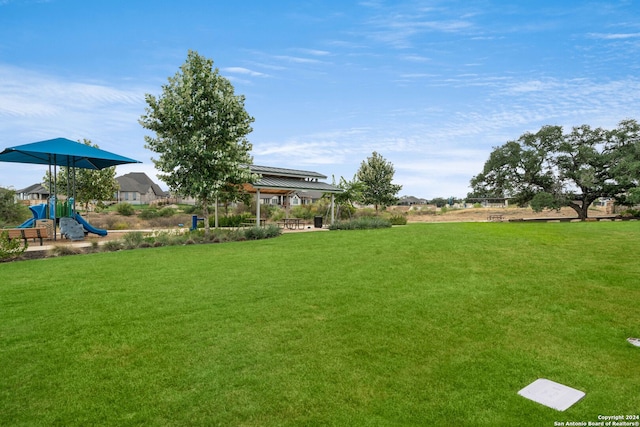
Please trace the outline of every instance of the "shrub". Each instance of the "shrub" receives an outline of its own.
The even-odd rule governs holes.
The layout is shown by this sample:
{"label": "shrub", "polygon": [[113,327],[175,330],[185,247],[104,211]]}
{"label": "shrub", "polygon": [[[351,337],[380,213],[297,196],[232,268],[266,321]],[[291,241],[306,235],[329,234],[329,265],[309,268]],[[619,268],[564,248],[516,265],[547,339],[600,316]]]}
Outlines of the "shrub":
{"label": "shrub", "polygon": [[630,218],[631,217],[640,217],[640,210],[631,208],[629,209],[627,209],[620,214],[624,217]]}
{"label": "shrub", "polygon": [[157,212],[158,216],[163,217],[170,217],[176,214],[176,210],[174,208],[168,207],[164,207]]}
{"label": "shrub", "polygon": [[139,247],[144,240],[144,236],[142,232],[137,231],[133,232],[127,233],[123,236],[123,244],[126,249],[131,249]]}
{"label": "shrub", "polygon": [[115,207],[116,211],[121,215],[125,216],[129,216],[134,215],[135,211],[132,205],[128,203],[124,202],[120,203],[118,203]]}
{"label": "shrub", "polygon": [[112,228],[114,230],[126,230],[132,227],[125,221],[118,221],[117,223],[116,221]]}
{"label": "shrub", "polygon": [[187,205],[182,208],[183,213],[188,214],[195,214],[196,212],[200,213],[196,205]]}
{"label": "shrub", "polygon": [[21,239],[9,239],[9,235],[7,231],[0,231],[0,260],[12,259],[21,256],[25,252],[28,247],[28,243],[25,241],[23,246]]}
{"label": "shrub", "polygon": [[[251,216],[248,212],[243,214],[231,215],[227,216],[223,216],[218,218],[218,223],[219,227],[239,227],[242,223],[247,222],[247,218]],[[209,222],[211,227],[215,227],[215,217],[210,215]]]}
{"label": "shrub", "polygon": [[276,237],[281,234],[281,228],[274,224],[264,227],[253,227],[245,229],[243,231],[244,238],[247,240],[256,240]]}
{"label": "shrub", "polygon": [[315,215],[316,211],[315,206],[311,205],[299,205],[292,208],[291,211],[292,216],[296,218],[300,218],[308,220],[312,219]]}
{"label": "shrub", "polygon": [[395,215],[394,215],[389,218],[389,222],[393,225],[406,225],[407,223],[407,217],[401,214],[397,214]]}
{"label": "shrub", "polygon": [[347,221],[338,221],[328,227],[331,230],[345,230],[368,229],[388,228],[391,227],[391,222],[382,218],[378,217],[362,217]]}
{"label": "shrub", "polygon": [[244,237],[248,240],[256,240],[265,238],[265,230],[261,227],[256,227],[251,227],[244,230]]}
{"label": "shrub", "polygon": [[119,240],[112,240],[105,242],[105,243],[102,247],[103,251],[110,252],[112,252],[120,250],[123,248],[123,243]]}
{"label": "shrub", "polygon": [[55,245],[51,250],[52,255],[55,256],[59,256],[76,255],[82,253],[77,249],[70,245]]}
{"label": "shrub", "polygon": [[159,213],[157,209],[153,208],[149,208],[149,209],[142,210],[138,216],[140,218],[145,220],[149,220],[155,218],[159,216]]}

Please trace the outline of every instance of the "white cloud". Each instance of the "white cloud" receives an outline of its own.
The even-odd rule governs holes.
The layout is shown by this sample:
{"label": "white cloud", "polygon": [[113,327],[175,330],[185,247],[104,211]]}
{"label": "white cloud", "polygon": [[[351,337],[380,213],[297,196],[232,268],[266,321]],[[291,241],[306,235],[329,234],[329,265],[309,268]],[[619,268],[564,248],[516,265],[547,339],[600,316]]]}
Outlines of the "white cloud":
{"label": "white cloud", "polygon": [[640,33],[589,33],[590,37],[598,39],[611,40],[618,40],[625,39],[640,38]]}
{"label": "white cloud", "polygon": [[263,73],[251,70],[246,68],[240,67],[227,67],[222,69],[222,71],[230,73],[245,75],[247,75],[251,77],[268,77],[268,75]]}

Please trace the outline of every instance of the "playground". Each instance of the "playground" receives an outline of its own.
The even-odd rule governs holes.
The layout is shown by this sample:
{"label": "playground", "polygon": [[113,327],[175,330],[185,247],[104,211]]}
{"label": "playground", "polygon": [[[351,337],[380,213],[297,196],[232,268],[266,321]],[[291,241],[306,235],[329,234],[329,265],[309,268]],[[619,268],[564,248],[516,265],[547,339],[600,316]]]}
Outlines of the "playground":
{"label": "playground", "polygon": [[[49,188],[52,194],[47,203],[29,207],[33,216],[16,228],[25,229],[37,228],[41,234],[52,238],[55,242],[58,237],[58,228],[61,237],[74,241],[82,240],[90,233],[100,236],[107,236],[107,230],[94,227],[77,212],[75,206],[76,187],[75,182],[75,168],[98,170],[119,165],[131,163],[140,163],[139,161],[64,138],[56,138],[7,148],[0,153],[0,162],[6,162],[47,165],[49,169]],[[71,190],[71,196],[61,201],[57,195],[58,183],[56,177],[57,167],[67,167],[72,172],[67,175],[66,187]],[[26,234],[22,232],[22,238],[26,241]]]}

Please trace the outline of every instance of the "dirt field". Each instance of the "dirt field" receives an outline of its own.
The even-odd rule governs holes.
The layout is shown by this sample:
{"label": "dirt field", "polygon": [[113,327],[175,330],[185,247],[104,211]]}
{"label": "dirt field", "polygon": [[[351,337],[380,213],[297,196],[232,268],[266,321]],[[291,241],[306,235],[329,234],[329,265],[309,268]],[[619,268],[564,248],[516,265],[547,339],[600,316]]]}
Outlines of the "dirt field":
{"label": "dirt field", "polygon": [[[538,213],[534,212],[531,208],[519,208],[515,207],[501,208],[474,208],[452,209],[444,213],[434,212],[428,213],[427,208],[420,209],[405,207],[393,207],[388,210],[392,212],[407,213],[407,218],[409,223],[422,222],[482,222],[488,220],[489,215],[502,215],[505,221],[512,219],[543,218],[577,218],[577,214],[572,208],[563,208],[559,211],[546,211]],[[588,212],[590,217],[606,216],[604,208],[601,209],[592,209]]]}

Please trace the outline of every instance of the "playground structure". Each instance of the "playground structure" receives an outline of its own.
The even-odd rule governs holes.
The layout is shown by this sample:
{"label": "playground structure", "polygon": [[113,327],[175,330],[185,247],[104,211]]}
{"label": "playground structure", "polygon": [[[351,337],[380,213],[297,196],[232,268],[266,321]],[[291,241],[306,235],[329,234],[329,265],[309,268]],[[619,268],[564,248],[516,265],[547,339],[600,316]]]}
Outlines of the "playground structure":
{"label": "playground structure", "polygon": [[107,230],[97,228],[93,226],[82,217],[75,209],[75,202],[73,198],[66,200],[56,200],[56,197],[50,197],[49,203],[30,206],[28,206],[34,216],[21,224],[17,228],[48,227],[49,235],[53,236],[56,229],[56,222],[60,227],[60,235],[71,240],[82,240],[86,234],[91,233],[101,236],[107,236]]}
{"label": "playground structure", "polygon": [[[76,193],[75,176],[75,168],[98,170],[119,165],[141,162],[65,138],[57,138],[49,140],[41,141],[7,148],[0,153],[0,161],[20,163],[48,165],[50,179],[49,186],[52,190],[52,195],[47,203],[30,207],[34,217],[26,221],[19,227],[26,228],[35,225],[40,225],[38,221],[42,222],[51,229],[55,241],[57,235],[56,230],[59,222],[61,235],[72,240],[83,240],[85,233],[91,232],[105,237],[107,231],[93,227],[76,212],[74,202]],[[67,194],[73,196],[64,201],[57,201],[57,167],[67,167],[71,172],[67,177]]]}

